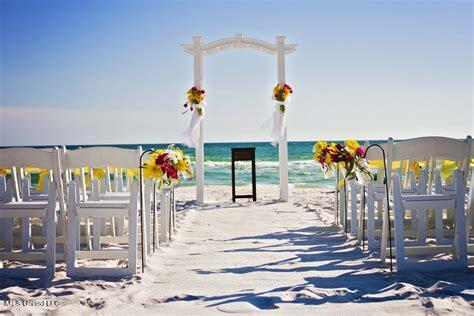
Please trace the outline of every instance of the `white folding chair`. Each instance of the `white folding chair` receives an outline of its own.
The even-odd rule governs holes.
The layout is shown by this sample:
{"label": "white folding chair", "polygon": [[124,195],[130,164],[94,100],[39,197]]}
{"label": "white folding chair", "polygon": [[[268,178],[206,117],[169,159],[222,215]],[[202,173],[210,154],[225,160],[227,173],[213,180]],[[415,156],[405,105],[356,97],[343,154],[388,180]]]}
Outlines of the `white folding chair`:
{"label": "white folding chair", "polygon": [[[63,195],[61,189],[61,179],[60,174],[55,172],[53,178],[55,182],[49,183],[49,192],[47,201],[24,201],[19,200],[0,203],[0,218],[3,218],[7,223],[4,242],[4,251],[0,255],[2,260],[46,261],[46,268],[24,268],[1,269],[0,275],[14,277],[46,277],[51,278],[54,274],[54,267],[56,259],[56,242],[59,241],[56,237],[56,197],[58,197],[60,210],[64,210]],[[8,148],[4,149],[0,149],[0,167],[13,169],[31,166],[49,170],[61,170],[58,149],[46,150],[27,148]],[[29,245],[31,237],[29,233],[29,222],[30,218],[39,218],[44,219],[43,224],[45,227],[46,237],[42,239],[46,245],[45,253],[36,252],[30,253],[25,253],[30,249]],[[23,252],[13,252],[12,223],[14,218],[22,218],[22,246]],[[12,179],[8,182],[7,190],[12,193],[16,176],[12,174]],[[64,212],[62,212],[62,223],[65,222]]]}
{"label": "white folding chair", "polygon": [[[130,193],[130,201],[91,201],[79,202],[77,199],[76,183],[72,182],[69,184],[68,195],[69,201],[68,234],[67,238],[68,242],[67,259],[67,275],[71,277],[88,277],[95,276],[122,277],[136,274],[137,266],[137,245],[138,213],[138,184],[135,182],[132,186]],[[76,250],[76,238],[80,237],[77,230],[79,221],[84,217],[102,218],[119,217],[128,218],[128,250],[119,250],[115,249],[109,250],[96,250],[84,251]],[[77,266],[76,264],[79,259],[99,260],[116,259],[128,259],[127,267],[103,267]]]}
{"label": "white folding chair", "polygon": [[[463,172],[461,171],[457,173],[455,180],[455,195],[449,194],[402,195],[401,190],[401,182],[398,174],[392,174],[393,185],[394,215],[397,271],[430,271],[446,269],[467,268],[467,251],[466,236],[465,213],[464,194],[465,190]],[[404,214],[406,209],[417,209],[421,219],[426,211],[430,209],[438,210],[447,209],[454,209],[456,221],[455,226],[455,239],[453,245],[435,246],[407,246],[405,241],[404,230]],[[434,258],[426,259],[420,261],[408,260],[412,256],[416,256],[437,255],[452,252],[452,258],[448,260],[443,260]]]}
{"label": "white folding chair", "polygon": [[[368,247],[371,251],[376,249],[376,224],[382,222],[382,209],[384,205],[385,197],[385,189],[383,168],[379,168],[377,174],[377,179],[365,185],[361,185],[357,183],[353,183],[351,188],[354,192],[351,195],[351,221],[358,224],[357,230],[359,243],[364,236],[359,232],[363,231],[363,221],[365,210],[365,206],[367,206],[367,235]],[[383,156],[381,150],[378,148],[374,148],[366,153],[366,159],[369,161],[383,161]],[[386,158],[388,161],[388,152],[390,152],[393,145],[393,140],[389,138],[388,142],[380,145],[384,150],[386,154]],[[358,201],[362,202],[358,208]],[[359,193],[360,198],[356,198]],[[375,211],[377,205],[377,214]],[[369,146],[366,143],[366,148]]]}
{"label": "white folding chair", "polygon": [[[140,146],[135,150],[126,149],[115,147],[106,147],[99,146],[95,147],[82,148],[70,151],[63,150],[62,157],[64,168],[69,170],[78,169],[82,170],[81,175],[77,180],[83,201],[86,201],[92,197],[96,201],[130,201],[130,192],[114,192],[105,194],[101,194],[96,181],[94,181],[93,168],[105,168],[107,173],[109,169],[108,166],[114,166],[122,168],[133,169],[138,167],[139,159],[142,151]],[[105,218],[93,218],[93,228],[94,240],[91,239],[90,224],[89,218],[85,218],[86,230],[86,242],[89,248],[99,249],[101,242],[107,243],[112,239],[117,242],[121,240],[126,241],[126,237],[124,237],[124,219],[119,217],[114,217],[111,222],[112,236],[105,236],[101,237],[100,235],[105,233],[103,229]],[[89,174],[91,186],[91,195],[86,192],[84,168],[89,168]],[[80,238],[77,242],[81,242]]]}
{"label": "white folding chair", "polygon": [[[385,151],[386,156],[387,174],[392,173],[394,162],[398,162],[400,167],[396,170],[400,177],[405,176],[404,186],[402,189],[402,194],[415,194],[419,193],[424,194],[428,189],[428,183],[432,178],[431,174],[426,170],[433,172],[432,166],[432,162],[443,157],[455,158],[461,160],[461,166],[465,166],[465,152],[467,143],[471,141],[469,135],[465,141],[440,137],[425,137],[398,142],[394,143],[393,139],[390,138],[388,142],[382,145]],[[383,227],[384,223],[382,214],[386,211],[385,185],[383,183],[384,176],[382,170],[378,169],[378,180],[370,183],[364,189],[357,188],[357,192],[366,189],[367,193],[367,208],[368,246],[370,250],[377,250],[379,246],[376,238],[381,237],[386,241],[386,236],[380,236],[388,233],[388,227]],[[425,161],[425,170],[420,175],[420,181],[416,182],[414,171],[409,169],[410,161]],[[407,233],[416,237],[419,224],[416,210],[409,210],[411,214],[410,223],[410,231]],[[367,158],[369,161],[376,160],[382,160],[381,152],[375,148],[367,153]],[[358,199],[354,198],[351,204],[351,209],[356,211]],[[357,231],[362,229],[362,219],[359,217]],[[377,223],[382,222],[382,230],[377,229]],[[448,150],[442,149],[436,149],[436,147],[445,148],[449,148]],[[358,235],[359,242],[363,236]],[[400,151],[400,146],[405,147],[402,151]],[[378,220],[374,219],[378,213]],[[384,225],[388,226],[387,220]],[[406,165],[406,169],[401,168]],[[352,197],[356,197],[354,192]],[[354,214],[353,218],[358,218]]]}
{"label": "white folding chair", "polygon": [[[460,140],[442,137],[422,137],[394,143],[391,153],[389,153],[390,163],[394,161],[425,161],[425,168],[430,172],[421,172],[420,179],[417,191],[419,195],[431,194],[431,189],[430,180],[433,178],[435,161],[444,159],[458,161],[459,169],[460,172],[464,170],[469,153],[470,143],[470,136],[465,140]],[[427,238],[434,235],[436,244],[441,245],[448,243],[452,243],[452,240],[448,241],[444,238],[443,223],[443,209],[437,208],[429,209],[421,211],[415,208],[413,209],[404,209],[411,211],[411,228],[413,229],[414,218],[416,218],[416,240],[411,242],[419,246],[426,246]],[[382,262],[385,262],[388,230],[388,223],[389,219],[385,208],[384,210],[381,245],[380,253]],[[435,229],[430,231],[427,227],[427,212],[434,212],[435,224]],[[409,190],[401,190],[401,195],[414,196]],[[461,183],[465,184],[465,178],[463,178]],[[449,216],[449,210],[446,211]]]}

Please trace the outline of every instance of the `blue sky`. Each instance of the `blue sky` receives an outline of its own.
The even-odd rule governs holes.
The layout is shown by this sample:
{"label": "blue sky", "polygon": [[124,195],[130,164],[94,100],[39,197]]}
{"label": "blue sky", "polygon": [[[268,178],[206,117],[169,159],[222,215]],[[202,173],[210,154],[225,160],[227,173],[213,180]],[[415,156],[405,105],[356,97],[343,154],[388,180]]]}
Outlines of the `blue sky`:
{"label": "blue sky", "polygon": [[[193,85],[193,60],[179,45],[192,42],[192,35],[202,35],[205,42],[231,36],[237,33],[273,42],[276,35],[286,35],[288,43],[298,43],[297,51],[286,57],[287,82],[295,88],[289,111],[289,140],[361,138],[365,139],[402,138],[429,135],[464,137],[473,131],[472,78],[472,3],[468,1],[354,1],[124,1],[18,1],[2,0],[0,4],[1,65],[0,92],[0,145],[72,144],[91,143],[145,143],[180,142],[190,116],[181,115],[186,90]],[[276,58],[256,51],[234,50],[207,57],[204,62],[204,87],[207,92],[208,107],[205,125],[205,140],[210,141],[269,140],[269,129],[262,126],[272,113],[271,89],[276,83]]]}

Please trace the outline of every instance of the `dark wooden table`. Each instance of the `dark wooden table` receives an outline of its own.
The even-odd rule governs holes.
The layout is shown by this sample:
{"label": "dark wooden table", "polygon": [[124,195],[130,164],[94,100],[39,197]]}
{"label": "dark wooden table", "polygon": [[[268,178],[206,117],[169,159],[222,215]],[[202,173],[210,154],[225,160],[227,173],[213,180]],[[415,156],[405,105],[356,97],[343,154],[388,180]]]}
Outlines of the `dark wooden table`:
{"label": "dark wooden table", "polygon": [[[232,158],[232,162],[231,166],[232,170],[232,201],[235,202],[236,198],[252,198],[256,202],[256,179],[255,156],[255,147],[248,148],[231,148]],[[235,195],[235,161],[252,161],[252,195]]]}

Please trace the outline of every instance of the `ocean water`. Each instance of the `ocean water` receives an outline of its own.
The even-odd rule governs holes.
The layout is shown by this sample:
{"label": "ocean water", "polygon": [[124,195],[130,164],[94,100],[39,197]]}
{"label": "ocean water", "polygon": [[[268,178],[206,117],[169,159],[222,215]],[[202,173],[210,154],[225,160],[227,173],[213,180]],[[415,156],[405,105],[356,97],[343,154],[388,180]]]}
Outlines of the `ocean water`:
{"label": "ocean water", "polygon": [[[204,145],[205,161],[205,184],[214,185],[231,185],[231,148],[244,147],[256,147],[256,174],[257,184],[279,184],[279,176],[278,147],[272,146],[270,142],[239,142],[237,143],[207,143]],[[334,178],[325,178],[318,163],[313,160],[313,156],[312,149],[315,142],[301,141],[288,142],[288,154],[289,184],[300,187],[308,187],[334,185]],[[237,162],[236,167],[236,185],[243,185],[251,183],[251,162]],[[175,144],[180,148],[189,156],[194,165],[195,159],[195,150],[179,144]],[[140,145],[145,149],[156,149],[165,148],[170,144]],[[129,144],[125,145],[113,145],[115,146],[132,149],[137,147],[137,144]],[[194,179],[183,181],[182,185],[191,185],[195,184]],[[67,146],[68,148],[74,149],[79,146]]]}

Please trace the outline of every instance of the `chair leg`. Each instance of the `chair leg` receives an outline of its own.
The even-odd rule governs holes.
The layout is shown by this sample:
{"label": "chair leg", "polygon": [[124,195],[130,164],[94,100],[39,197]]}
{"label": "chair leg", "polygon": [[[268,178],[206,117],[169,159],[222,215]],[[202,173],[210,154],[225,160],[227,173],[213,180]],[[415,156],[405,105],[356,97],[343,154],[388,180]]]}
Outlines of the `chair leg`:
{"label": "chair leg", "polygon": [[68,218],[67,241],[67,256],[66,260],[67,266],[67,274],[69,277],[73,273],[75,265],[75,253],[77,246],[77,241],[78,235],[80,239],[80,235],[78,229],[80,230],[80,225],[78,225],[76,216],[72,214],[69,214]]}
{"label": "chair leg", "polygon": [[388,205],[384,205],[387,204],[382,202],[381,203],[383,210],[383,221],[382,225],[381,244],[381,248],[380,252],[381,260],[382,264],[385,264],[386,258],[387,239],[388,237],[388,223],[390,220],[388,212]]}
{"label": "chair leg", "polygon": [[147,252],[150,253],[151,253],[151,217],[151,213],[149,209],[145,209],[146,222],[146,226],[147,244]]}
{"label": "chair leg", "polygon": [[418,215],[416,210],[410,210],[410,220],[411,220],[410,224],[410,228],[412,232],[416,232],[417,231],[418,219]]}
{"label": "chair leg", "polygon": [[115,236],[113,237],[117,236],[116,228],[116,224],[115,217],[112,217],[111,220],[111,224],[112,236]]}
{"label": "chair leg", "polygon": [[455,245],[456,253],[460,266],[467,269],[468,258],[467,260],[467,243],[465,225],[466,218],[465,214],[464,195],[464,191],[463,172],[459,172],[456,176],[456,181],[455,185],[456,191],[456,218],[455,235]]}
{"label": "chair leg", "polygon": [[122,236],[124,235],[125,227],[124,222],[125,224],[125,219],[122,217],[115,217],[114,219],[116,227],[116,235],[118,236]]}
{"label": "chair leg", "polygon": [[357,195],[357,186],[355,182],[352,182],[351,185],[351,234],[356,236],[357,232],[357,202],[358,204]]}
{"label": "chair leg", "polygon": [[173,219],[172,224],[173,222],[173,232],[176,226],[176,203],[175,192],[173,188],[172,195],[172,207],[173,215]]}
{"label": "chair leg", "polygon": [[22,218],[21,219],[21,228],[22,232],[21,236],[22,244],[22,251],[27,253],[30,249],[30,243],[31,231],[30,218],[28,217],[24,217]]}
{"label": "chair leg", "polygon": [[87,216],[85,220],[86,226],[86,231],[85,229],[86,239],[86,245],[88,250],[91,250],[92,248],[91,234],[90,225],[91,224],[89,216],[88,218]]}
{"label": "chair leg", "polygon": [[45,219],[43,219],[42,232],[42,236],[47,236],[46,226],[47,220]]}
{"label": "chair leg", "polygon": [[96,250],[100,249],[100,245],[101,227],[102,218],[94,217],[93,220],[93,249]]}
{"label": "chair leg", "polygon": [[100,232],[101,236],[103,236],[107,235],[106,220],[106,218],[100,218]]}
{"label": "chair leg", "polygon": [[160,214],[160,237],[159,242],[162,243],[167,242],[168,223],[167,216],[167,210],[169,207],[169,203],[168,194],[166,190],[162,190],[161,193]]}
{"label": "chair leg", "polygon": [[128,218],[129,230],[129,256],[128,269],[131,275],[136,274],[137,270],[137,246],[138,240],[137,242],[138,230],[138,211],[137,204],[138,188],[136,183],[133,183],[131,189],[132,195],[130,207],[130,213]]}
{"label": "chair leg", "polygon": [[346,186],[344,182],[344,185],[342,185],[339,191],[340,196],[339,199],[340,203],[339,204],[340,209],[339,212],[339,222],[342,227],[343,227],[345,233],[346,229],[346,223],[345,219],[346,215],[346,208],[347,204],[346,193]]}
{"label": "chair leg", "polygon": [[47,229],[47,246],[46,253],[47,257],[46,259],[47,273],[47,277],[51,279],[54,278],[55,271],[56,255],[56,232],[55,211],[53,206],[53,209],[48,210],[46,221]]}
{"label": "chair leg", "polygon": [[404,228],[404,211],[402,207],[401,195],[401,191],[400,180],[398,176],[393,177],[393,191],[394,225],[395,233],[396,255],[396,263],[398,272],[403,271],[405,267],[405,261]]}
{"label": "chair leg", "polygon": [[153,219],[153,242],[157,247],[159,244],[159,240],[158,236],[160,231],[159,230],[158,223],[159,225],[158,218],[158,213],[155,204],[155,209],[153,210],[154,214]]}
{"label": "chair leg", "polygon": [[3,234],[4,246],[6,252],[11,252],[13,248],[13,219],[11,218],[5,218],[1,220],[2,222],[2,230]]}
{"label": "chair leg", "polygon": [[436,241],[437,245],[440,245],[444,243],[443,228],[443,210],[441,209],[434,209],[435,215],[435,233]]}
{"label": "chair leg", "polygon": [[73,231],[76,235],[74,239],[76,244],[76,250],[81,250],[81,226],[80,219],[78,218],[74,221],[76,226],[77,226]]}
{"label": "chair leg", "polygon": [[374,251],[372,250],[376,250],[375,239],[375,228],[374,207],[375,205],[373,188],[371,184],[369,184],[367,198],[367,208],[368,212],[367,217],[367,227],[368,233],[367,237],[368,241],[368,249]]}
{"label": "chair leg", "polygon": [[426,237],[427,239],[426,232],[426,219],[427,215],[426,212],[427,210],[418,209],[418,220],[417,239],[416,244],[421,246],[426,244]]}
{"label": "chair leg", "polygon": [[358,226],[358,230],[357,231],[358,233],[357,238],[358,236],[358,241],[361,242],[363,237],[362,234],[365,217],[365,206],[366,202],[365,191],[365,187],[364,185],[359,189],[361,190],[360,195],[360,204],[359,211]]}
{"label": "chair leg", "polygon": [[377,209],[377,220],[383,222],[384,218],[384,214],[383,203],[382,201],[376,201]]}

